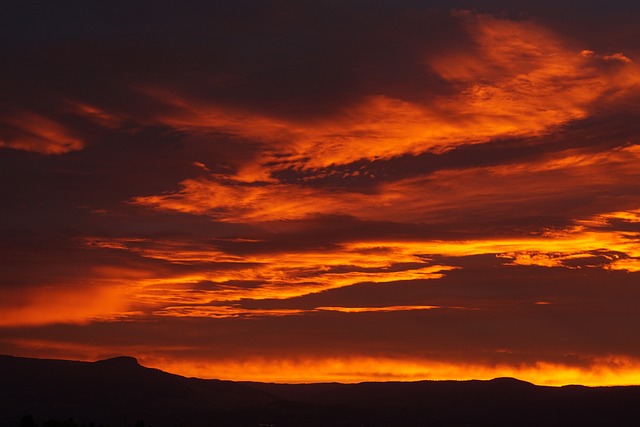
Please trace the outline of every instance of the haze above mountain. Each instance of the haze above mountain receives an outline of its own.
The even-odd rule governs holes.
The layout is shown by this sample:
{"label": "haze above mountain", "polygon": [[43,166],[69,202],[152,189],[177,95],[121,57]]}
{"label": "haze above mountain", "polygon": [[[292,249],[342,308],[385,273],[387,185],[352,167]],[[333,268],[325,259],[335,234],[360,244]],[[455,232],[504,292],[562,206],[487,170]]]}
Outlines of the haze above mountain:
{"label": "haze above mountain", "polygon": [[640,421],[640,387],[586,387],[580,386],[544,387],[509,378],[501,378],[488,381],[433,381],[344,384],[334,383],[312,384],[284,384],[241,382],[188,378],[141,366],[133,357],[120,357],[94,362],[34,359],[0,355],[0,426],[18,426],[23,415],[31,415],[39,424],[48,419],[66,420],[70,418],[82,422],[115,427],[134,426],[139,420],[156,427],[173,426],[198,427],[203,426],[442,426],[557,426],[576,425],[599,426],[636,426]]}

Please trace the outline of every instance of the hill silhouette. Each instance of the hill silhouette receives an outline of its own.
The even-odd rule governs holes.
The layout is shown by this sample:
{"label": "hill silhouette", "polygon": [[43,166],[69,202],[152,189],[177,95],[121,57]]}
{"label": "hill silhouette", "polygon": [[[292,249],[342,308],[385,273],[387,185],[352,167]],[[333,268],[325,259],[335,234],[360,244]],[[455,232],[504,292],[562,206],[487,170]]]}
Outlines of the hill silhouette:
{"label": "hill silhouette", "polygon": [[330,383],[316,384],[281,384],[211,380],[184,377],[141,366],[133,357],[120,357],[94,362],[34,359],[0,355],[0,426],[18,426],[23,416],[31,414],[38,423],[51,419],[64,420],[73,419],[82,422],[115,427],[140,425],[139,421],[144,420],[146,426],[164,427],[245,426],[573,426],[640,426],[640,387],[585,387],[581,386],[543,387],[510,378],[501,378],[488,381],[442,381],[388,382],[349,384]]}

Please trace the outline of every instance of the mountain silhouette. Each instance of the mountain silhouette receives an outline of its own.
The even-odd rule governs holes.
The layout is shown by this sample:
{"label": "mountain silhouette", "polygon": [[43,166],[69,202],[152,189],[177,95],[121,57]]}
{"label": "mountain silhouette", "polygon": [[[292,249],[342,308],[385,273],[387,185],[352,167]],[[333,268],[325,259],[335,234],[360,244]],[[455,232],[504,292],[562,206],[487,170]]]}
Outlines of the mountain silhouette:
{"label": "mountain silhouette", "polygon": [[94,362],[101,365],[108,365],[116,367],[116,366],[121,367],[136,367],[141,366],[136,358],[129,356],[118,356],[115,357]]}
{"label": "mountain silhouette", "polygon": [[17,426],[21,417],[28,414],[37,419],[65,419],[92,420],[109,426],[132,425],[138,420],[145,420],[155,426],[192,425],[207,425],[199,420],[215,420],[216,415],[249,406],[258,406],[275,400],[268,393],[240,384],[224,381],[188,378],[141,366],[134,357],[120,357],[94,362],[31,359],[0,355],[0,425]]}
{"label": "mountain silhouette", "polygon": [[141,366],[135,358],[125,356],[94,362],[34,359],[0,355],[0,426],[18,426],[25,415],[31,415],[36,422],[71,419],[114,427],[133,427],[143,419],[146,426],[163,427],[249,426],[514,426],[640,426],[640,387],[585,387],[581,386],[545,387],[510,378],[500,378],[488,381],[367,382],[358,384],[325,383],[317,384],[283,384],[210,380],[188,378]]}

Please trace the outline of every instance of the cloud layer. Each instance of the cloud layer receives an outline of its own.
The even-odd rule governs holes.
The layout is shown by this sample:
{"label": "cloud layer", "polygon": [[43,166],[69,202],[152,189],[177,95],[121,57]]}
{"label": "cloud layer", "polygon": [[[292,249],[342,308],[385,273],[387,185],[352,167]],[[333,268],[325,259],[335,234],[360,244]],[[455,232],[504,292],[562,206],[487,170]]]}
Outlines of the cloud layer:
{"label": "cloud layer", "polygon": [[[510,375],[541,383],[637,384],[640,350],[632,336],[640,319],[635,312],[640,264],[640,69],[632,19],[639,11],[590,6],[576,10],[487,2],[480,11],[465,3],[371,2],[218,2],[209,6],[116,5],[112,8],[89,5],[47,10],[15,5],[16,23],[0,30],[11,42],[0,47],[8,66],[0,69],[4,92],[0,102],[1,239],[0,294],[0,352],[31,356],[89,359],[129,352],[151,365],[189,375],[276,381],[351,381],[397,379],[482,378]],[[598,20],[599,11],[613,19]]]}

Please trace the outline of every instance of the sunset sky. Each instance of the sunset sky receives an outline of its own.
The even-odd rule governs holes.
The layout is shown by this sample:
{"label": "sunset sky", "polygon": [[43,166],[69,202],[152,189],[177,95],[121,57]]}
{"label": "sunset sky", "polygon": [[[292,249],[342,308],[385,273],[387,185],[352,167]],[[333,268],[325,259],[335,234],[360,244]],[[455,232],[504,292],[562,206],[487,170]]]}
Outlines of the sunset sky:
{"label": "sunset sky", "polygon": [[640,384],[640,2],[469,1],[385,0],[146,2],[24,1],[3,8],[0,30],[0,354],[90,361],[126,353],[145,365],[188,376],[280,382],[518,378],[540,384]]}

